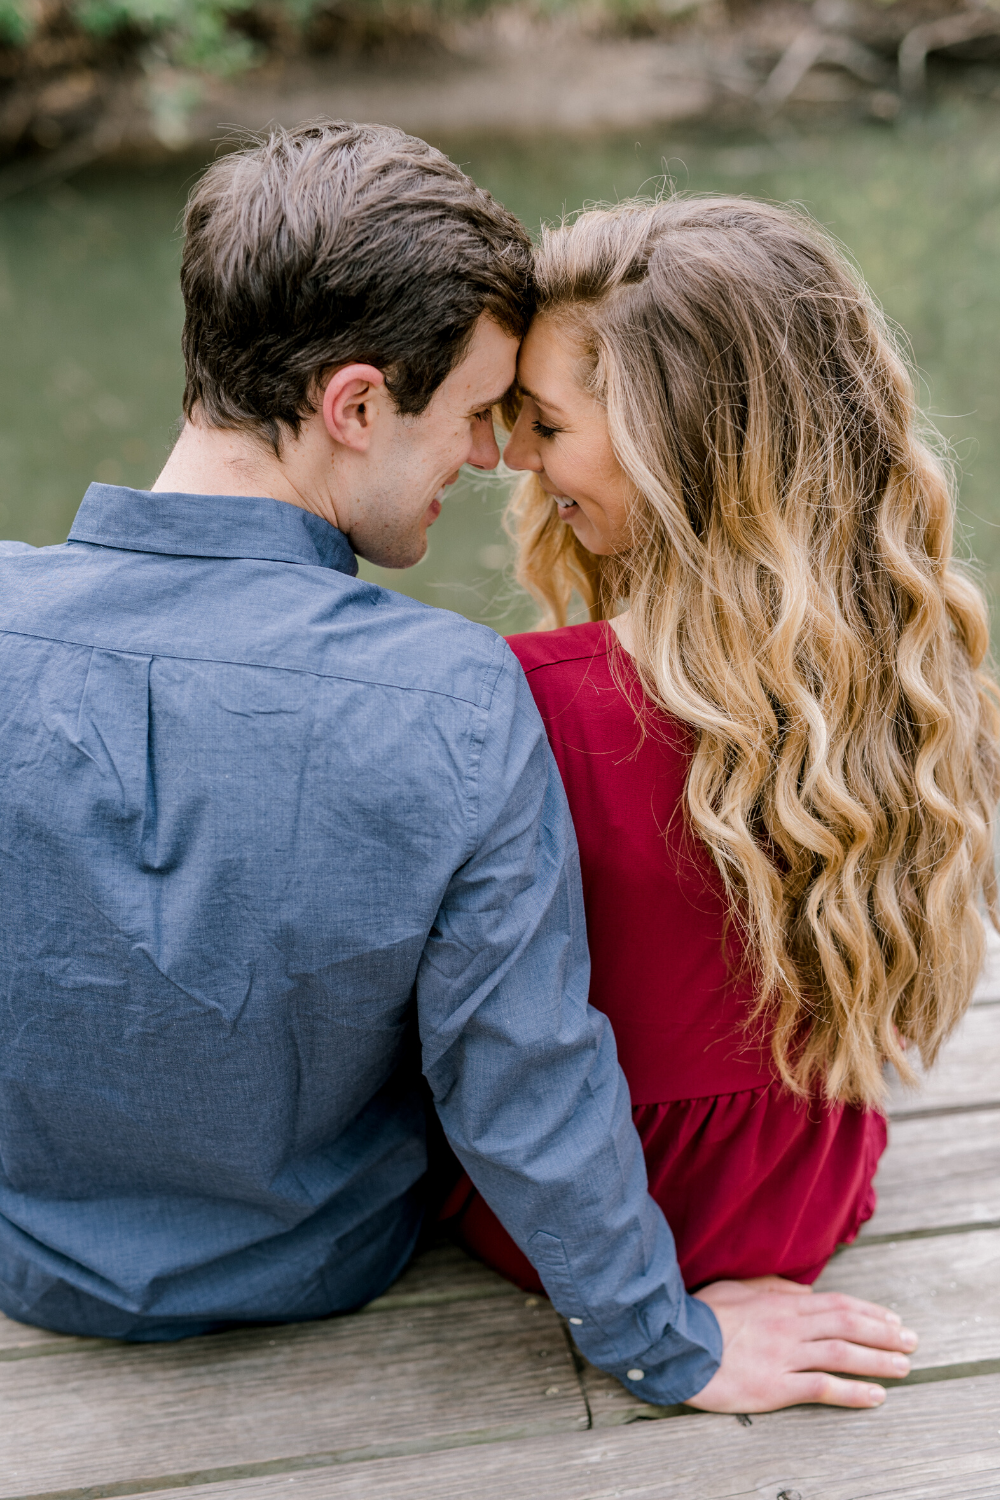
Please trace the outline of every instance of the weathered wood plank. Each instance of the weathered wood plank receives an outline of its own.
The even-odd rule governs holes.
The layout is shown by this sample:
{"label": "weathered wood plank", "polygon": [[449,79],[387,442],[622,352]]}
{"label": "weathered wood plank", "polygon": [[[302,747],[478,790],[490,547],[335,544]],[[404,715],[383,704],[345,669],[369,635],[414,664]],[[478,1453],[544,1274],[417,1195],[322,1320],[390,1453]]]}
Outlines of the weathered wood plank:
{"label": "weathered wood plank", "polygon": [[924,1118],[896,1118],[890,1124],[890,1142],[874,1182],[879,1199],[876,1214],[861,1231],[859,1243],[876,1235],[897,1234],[946,1226],[1000,1221],[1000,1115],[995,1110]]}
{"label": "weathered wood plank", "polygon": [[1000,1006],[982,1005],[969,1011],[955,1034],[945,1047],[937,1064],[923,1080],[918,1090],[905,1089],[896,1081],[891,1088],[890,1116],[899,1118],[933,1109],[967,1109],[1000,1104]]}
{"label": "weathered wood plank", "polygon": [[528,1308],[522,1295],[438,1307],[396,1309],[280,1329],[252,1329],[169,1345],[121,1345],[0,1364],[0,1498],[156,1479],[193,1470],[266,1463],[304,1454],[355,1455],[467,1440],[470,1433],[499,1437],[572,1429],[588,1421],[583,1397],[559,1319],[544,1300]]}
{"label": "weathered wood plank", "polygon": [[428,1249],[414,1259],[385,1295],[367,1305],[366,1312],[404,1306],[435,1305],[448,1302],[502,1295],[523,1299],[523,1293],[500,1275],[473,1258],[457,1245],[443,1241]]}
{"label": "weathered wood plank", "polygon": [[568,1434],[380,1460],[338,1468],[241,1479],[162,1493],[162,1500],[277,1500],[278,1495],[301,1500],[534,1500],[605,1500],[618,1495],[633,1500],[769,1500],[797,1494],[804,1500],[993,1500],[1000,1491],[1000,1378],[976,1378],[894,1391],[880,1410],[854,1413],[811,1407],[755,1418],[748,1428],[727,1417],[690,1416],[598,1433]]}

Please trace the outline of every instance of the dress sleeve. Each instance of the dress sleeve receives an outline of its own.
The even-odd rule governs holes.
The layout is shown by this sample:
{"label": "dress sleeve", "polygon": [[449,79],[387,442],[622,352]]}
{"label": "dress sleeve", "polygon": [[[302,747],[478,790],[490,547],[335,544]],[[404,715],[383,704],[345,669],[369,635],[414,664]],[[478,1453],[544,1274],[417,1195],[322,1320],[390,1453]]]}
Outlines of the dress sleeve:
{"label": "dress sleeve", "polygon": [[617,1376],[638,1396],[659,1405],[680,1402],[703,1388],[718,1367],[723,1341],[712,1310],[684,1291],[669,1227],[647,1190],[645,1166],[609,1021],[588,1005],[589,965],[576,841],[562,784],[522,670],[500,642],[502,658],[472,758],[475,768],[470,854],[449,884],[420,963],[417,992],[424,1069],[447,1137],[478,1189],[535,1267],[557,1309],[568,1318],[578,1345],[590,1361]]}

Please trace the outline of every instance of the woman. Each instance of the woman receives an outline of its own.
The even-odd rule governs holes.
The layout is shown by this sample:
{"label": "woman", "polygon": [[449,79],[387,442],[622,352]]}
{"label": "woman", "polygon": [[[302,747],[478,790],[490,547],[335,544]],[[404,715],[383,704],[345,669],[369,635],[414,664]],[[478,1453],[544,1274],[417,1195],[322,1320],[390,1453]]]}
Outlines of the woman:
{"label": "woman", "polygon": [[[591,999],[612,1021],[655,1196],[672,1227],[687,1286],[773,1274],[807,1284],[874,1211],[872,1180],[885,1140],[883,1065],[912,1081],[911,1046],[928,1066],[967,1006],[983,955],[979,900],[997,918],[991,824],[1000,785],[998,694],[984,671],[989,629],[982,595],[952,561],[954,499],[947,472],[920,432],[908,371],[871,296],[830,241],[800,214],[743,199],[674,199],[595,210],[543,236],[538,255],[539,311],[519,355],[520,404],[504,459],[527,474],[512,502],[508,526],[519,548],[518,578],[545,607],[544,630],[512,639],[545,721],[578,829],[593,968]],[[533,1270],[468,1183],[453,1198],[465,1243],[527,1288],[539,1285]],[[590,624],[565,625],[574,591],[589,610]]]}

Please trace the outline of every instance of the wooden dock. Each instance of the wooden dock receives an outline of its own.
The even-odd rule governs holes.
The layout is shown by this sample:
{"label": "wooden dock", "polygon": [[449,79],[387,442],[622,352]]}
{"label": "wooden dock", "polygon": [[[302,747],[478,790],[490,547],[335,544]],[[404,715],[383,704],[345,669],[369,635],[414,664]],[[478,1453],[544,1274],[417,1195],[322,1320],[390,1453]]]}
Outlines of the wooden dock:
{"label": "wooden dock", "polygon": [[890,1146],[878,1179],[880,1208],[855,1245],[837,1255],[818,1284],[892,1305],[922,1337],[910,1373],[878,1411],[850,1412],[808,1406],[753,1419],[651,1409],[575,1356],[562,1321],[543,1298],[527,1297],[449,1245],[425,1253],[384,1297],[361,1313],[325,1322],[246,1330],[167,1345],[133,1345],[58,1336],[0,1319],[0,1500],[90,1500],[155,1494],[170,1500],[522,1500],[896,1500],[992,1500],[1000,1498],[1000,944],[992,943],[989,967],[962,1029],[919,1094],[895,1093]]}

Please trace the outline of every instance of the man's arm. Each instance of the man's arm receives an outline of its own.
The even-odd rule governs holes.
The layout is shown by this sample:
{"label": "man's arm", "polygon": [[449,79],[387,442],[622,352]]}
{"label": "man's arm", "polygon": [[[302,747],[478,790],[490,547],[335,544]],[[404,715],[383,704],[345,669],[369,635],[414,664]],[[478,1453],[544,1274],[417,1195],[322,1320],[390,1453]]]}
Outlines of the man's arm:
{"label": "man's arm", "polygon": [[417,988],[424,1066],[447,1137],[480,1191],[533,1264],[586,1356],[652,1402],[675,1403],[700,1390],[718,1369],[722,1340],[714,1313],[683,1290],[669,1227],[647,1191],[645,1166],[609,1022],[588,1005],[589,967],[576,842],[563,788],[523,674],[511,653],[498,642],[503,657],[475,758],[469,856],[450,883],[421,962]]}
{"label": "man's arm", "polygon": [[[584,1354],[648,1402],[671,1405],[702,1393],[725,1410],[746,1410],[764,1386],[776,1407],[803,1398],[804,1383],[788,1379],[821,1353],[828,1369],[899,1376],[886,1349],[904,1349],[891,1315],[848,1298],[836,1316],[790,1324],[791,1300],[770,1290],[747,1288],[738,1310],[711,1288],[694,1298],[683,1288],[669,1227],[647,1190],[645,1166],[609,1021],[588,1005],[589,968],[576,841],[562,784],[525,679],[512,654],[498,641],[499,669],[471,761],[469,856],[450,882],[418,972],[417,993],[424,1066],[447,1137],[482,1194],[535,1267]],[[766,1358],[746,1360],[756,1332],[768,1334]]]}

